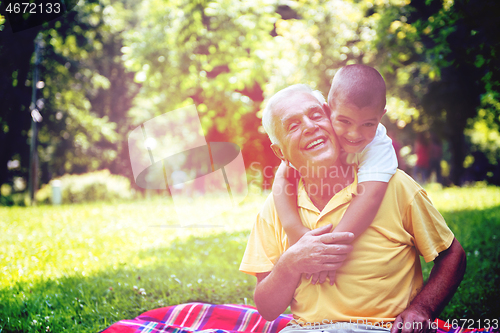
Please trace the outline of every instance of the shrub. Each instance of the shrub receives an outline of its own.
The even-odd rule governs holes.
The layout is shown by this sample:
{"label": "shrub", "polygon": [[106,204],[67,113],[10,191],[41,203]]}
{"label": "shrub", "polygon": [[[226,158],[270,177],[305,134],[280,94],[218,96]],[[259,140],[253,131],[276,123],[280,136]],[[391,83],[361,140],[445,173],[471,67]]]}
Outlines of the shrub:
{"label": "shrub", "polygon": [[0,187],[0,206],[25,206],[29,205],[29,196],[27,192],[21,192],[23,191],[18,192],[14,191],[11,185],[7,184],[2,184]]}
{"label": "shrub", "polygon": [[20,192],[22,193],[13,193],[8,195],[4,195],[0,196],[0,206],[25,206],[29,205],[28,193]]}
{"label": "shrub", "polygon": [[[78,203],[98,201],[108,201],[132,199],[132,192],[130,186],[130,181],[125,177],[118,175],[112,175],[108,169],[79,175],[65,175],[57,179],[61,182],[62,203]],[[47,204],[51,202],[52,194],[52,188],[51,184],[45,184],[37,193],[36,199],[38,203]]]}

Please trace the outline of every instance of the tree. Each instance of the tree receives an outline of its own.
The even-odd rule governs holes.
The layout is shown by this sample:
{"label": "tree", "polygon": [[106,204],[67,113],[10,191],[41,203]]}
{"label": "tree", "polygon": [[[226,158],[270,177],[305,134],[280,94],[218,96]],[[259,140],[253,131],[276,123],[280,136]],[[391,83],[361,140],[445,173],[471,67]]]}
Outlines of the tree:
{"label": "tree", "polygon": [[[42,182],[47,182],[54,176],[68,172],[77,173],[108,167],[112,172],[126,174],[129,169],[128,153],[123,143],[130,127],[125,116],[138,89],[131,73],[126,73],[121,60],[121,41],[120,34],[124,28],[124,22],[116,17],[127,17],[130,10],[124,7],[127,3],[116,3],[115,8],[107,1],[87,1],[59,19],[31,29],[15,33],[6,28],[0,34],[1,42],[0,57],[7,66],[2,67],[3,75],[1,96],[5,106],[2,110],[0,137],[0,183],[11,182],[14,175],[26,177],[29,160],[29,147],[28,142],[30,121],[29,104],[31,100],[31,63],[34,37],[40,32],[45,43],[41,68],[41,78],[45,85],[39,96],[44,105],[40,126],[38,151],[41,158]],[[10,159],[20,161],[20,167],[16,170],[7,170],[7,163]]]}
{"label": "tree", "polygon": [[[198,1],[176,0],[144,0],[137,12],[137,16],[149,18],[124,34],[125,44],[123,49],[126,66],[129,70],[136,73],[135,78],[142,86],[130,114],[133,124],[138,124],[157,115],[192,103],[196,104],[208,141],[231,141],[243,147],[243,155],[248,167],[256,161],[261,168],[278,165],[278,160],[269,148],[270,143],[260,125],[260,112],[264,99],[290,84],[307,83],[326,94],[335,70],[342,65],[362,58],[369,41],[373,36],[373,28],[359,23],[363,18],[362,7],[350,1],[333,0],[310,3],[294,2],[284,5],[262,1],[247,3],[231,0]],[[267,170],[264,179],[274,176]]]}
{"label": "tree", "polygon": [[264,144],[267,140],[263,133],[258,131],[260,120],[256,115],[264,98],[263,87],[268,79],[266,52],[272,40],[273,23],[276,19],[275,7],[262,1],[242,3],[230,0],[208,1],[186,1],[145,0],[138,11],[137,16],[149,18],[124,34],[125,44],[123,48],[125,63],[130,71],[135,72],[135,78],[142,86],[129,115],[136,126],[157,115],[194,103],[199,113],[207,141],[231,141],[243,148],[243,155],[248,168],[251,162],[258,162],[261,168],[272,151]]}
{"label": "tree", "polygon": [[130,175],[127,150],[123,143],[130,128],[126,114],[139,87],[133,80],[133,74],[126,73],[121,57],[122,40],[121,35],[124,28],[124,20],[131,17],[128,3],[112,3],[108,1],[92,1],[77,7],[76,11],[69,13],[65,19],[44,30],[45,38],[48,42],[44,64],[46,72],[47,99],[52,113],[52,126],[46,127],[47,135],[46,149],[50,150],[52,168],[59,175],[66,172],[79,173],[92,170],[107,168],[116,173]]}
{"label": "tree", "polygon": [[[11,182],[13,177],[26,175],[29,168],[29,141],[27,137],[31,122],[29,107],[31,100],[31,83],[32,73],[29,65],[34,51],[34,40],[40,29],[35,28],[14,34],[3,26],[0,32],[0,62],[4,65],[0,66],[0,74],[2,78],[0,82],[0,99],[2,103],[0,114],[0,184]],[[15,162],[11,171],[8,170],[8,161],[15,159],[20,162],[18,167]],[[2,18],[3,24],[6,18]]]}
{"label": "tree", "polygon": [[[46,181],[54,174],[108,168],[113,172],[131,176],[126,142],[128,131],[154,116],[195,103],[208,141],[231,141],[242,147],[247,167],[257,161],[262,168],[279,164],[269,148],[269,142],[260,125],[260,113],[265,99],[286,86],[296,83],[306,83],[326,94],[335,71],[346,64],[364,63],[376,66],[385,75],[391,93],[421,111],[413,129],[440,128],[453,145],[454,180],[459,179],[463,156],[463,129],[477,125],[476,115],[498,123],[498,56],[496,35],[495,4],[490,1],[422,1],[392,0],[388,2],[334,0],[309,2],[291,2],[286,5],[262,0],[244,4],[234,0],[157,0],[129,1],[94,0],[83,3],[62,18],[40,27],[46,43],[42,74],[46,83],[42,91],[45,105],[40,133],[40,153]],[[27,31],[23,45],[14,50],[14,37],[3,31],[0,36],[5,42],[0,50],[0,57],[13,66],[3,69],[6,78],[1,81],[7,107],[2,115],[0,139],[15,143],[10,147],[3,145],[0,151],[1,176],[26,173],[28,128],[30,119],[27,109],[31,82],[29,63],[33,48],[34,31]],[[21,160],[21,169],[6,171],[7,160]],[[405,111],[399,114],[407,123],[417,111]]]}
{"label": "tree", "polygon": [[498,115],[498,92],[500,69],[500,63],[497,56],[500,51],[500,23],[497,18],[500,11],[499,2],[491,1],[463,0],[450,1],[416,0],[401,6],[377,6],[373,12],[380,17],[376,45],[380,51],[376,61],[384,70],[391,89],[414,104],[422,106],[423,115],[416,124],[437,131],[442,129],[442,133],[449,141],[452,154],[452,167],[451,180],[456,184],[460,184],[464,169],[463,164],[466,154],[464,131],[475,117],[480,106],[490,114]]}

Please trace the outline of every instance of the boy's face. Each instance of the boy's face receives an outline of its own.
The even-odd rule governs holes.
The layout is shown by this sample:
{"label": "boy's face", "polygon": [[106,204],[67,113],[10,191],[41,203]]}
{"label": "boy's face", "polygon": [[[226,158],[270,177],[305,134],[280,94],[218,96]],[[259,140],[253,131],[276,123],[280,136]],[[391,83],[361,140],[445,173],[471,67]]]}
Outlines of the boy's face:
{"label": "boy's face", "polygon": [[331,119],[332,125],[342,148],[348,153],[359,153],[374,139],[378,125],[386,110],[381,111],[379,107],[371,106],[360,108],[353,104],[348,102],[338,102],[336,103],[330,103],[331,113]]}

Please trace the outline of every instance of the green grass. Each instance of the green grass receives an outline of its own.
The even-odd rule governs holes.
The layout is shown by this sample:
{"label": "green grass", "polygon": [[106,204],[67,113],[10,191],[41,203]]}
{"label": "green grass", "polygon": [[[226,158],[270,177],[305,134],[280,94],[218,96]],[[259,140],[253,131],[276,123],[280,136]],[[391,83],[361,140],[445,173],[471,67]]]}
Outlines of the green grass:
{"label": "green grass", "polygon": [[[156,226],[177,223],[172,204],[158,199],[131,203],[109,204],[93,204],[53,207],[43,206],[30,208],[12,207],[0,207],[0,324],[0,332],[96,332],[121,319],[130,319],[145,311],[159,307],[193,301],[216,303],[253,303],[252,296],[255,279],[237,271],[256,214],[264,201],[264,195],[254,195],[247,198],[239,208],[212,219],[213,224],[225,224],[225,228],[176,229]],[[467,252],[468,263],[466,276],[458,292],[440,318],[496,318],[500,316],[496,307],[500,293],[500,253],[498,242],[500,235],[500,187],[428,189],[429,194]],[[432,264],[424,266],[424,273],[428,274]]]}
{"label": "green grass", "polygon": [[[474,188],[451,188],[442,190],[429,188],[427,190],[433,202],[445,219],[464,249],[467,255],[467,267],[465,276],[457,292],[440,316],[442,318],[491,319],[500,319],[500,187],[485,187],[479,186]],[[427,265],[424,274],[428,274],[431,265]]]}

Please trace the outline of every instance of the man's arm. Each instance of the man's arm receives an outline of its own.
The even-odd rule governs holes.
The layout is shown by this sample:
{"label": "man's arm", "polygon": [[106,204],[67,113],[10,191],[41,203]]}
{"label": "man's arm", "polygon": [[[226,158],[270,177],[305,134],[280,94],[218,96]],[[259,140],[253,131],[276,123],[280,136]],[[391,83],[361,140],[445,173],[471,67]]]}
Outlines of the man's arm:
{"label": "man's arm", "polygon": [[[291,302],[296,288],[298,286],[300,279],[300,274],[298,278],[292,274],[287,275],[286,266],[284,270],[281,269],[281,262],[279,262],[272,272],[261,273],[257,273],[257,284],[254,295],[254,300],[259,312],[265,320],[271,321],[275,319],[284,312]],[[273,295],[273,297],[268,297],[269,295]],[[280,291],[277,293],[274,291]]]}
{"label": "man's arm", "polygon": [[328,225],[308,232],[294,245],[284,252],[275,265],[271,272],[257,273],[257,283],[254,295],[254,300],[260,314],[267,320],[271,321],[275,319],[284,312],[291,302],[296,289],[300,282],[302,273],[310,274],[325,270],[334,270],[341,266],[348,253],[352,251],[352,246],[348,244],[352,241],[354,237],[352,233],[330,233],[332,225]]}
{"label": "man's arm", "polygon": [[464,251],[458,240],[454,239],[450,247],[438,255],[434,261],[434,266],[431,272],[427,283],[421,291],[413,300],[408,308],[397,316],[390,333],[398,333],[423,332],[430,331],[430,324],[440,313],[452,297],[459,285],[464,275],[466,266],[466,256]]}

